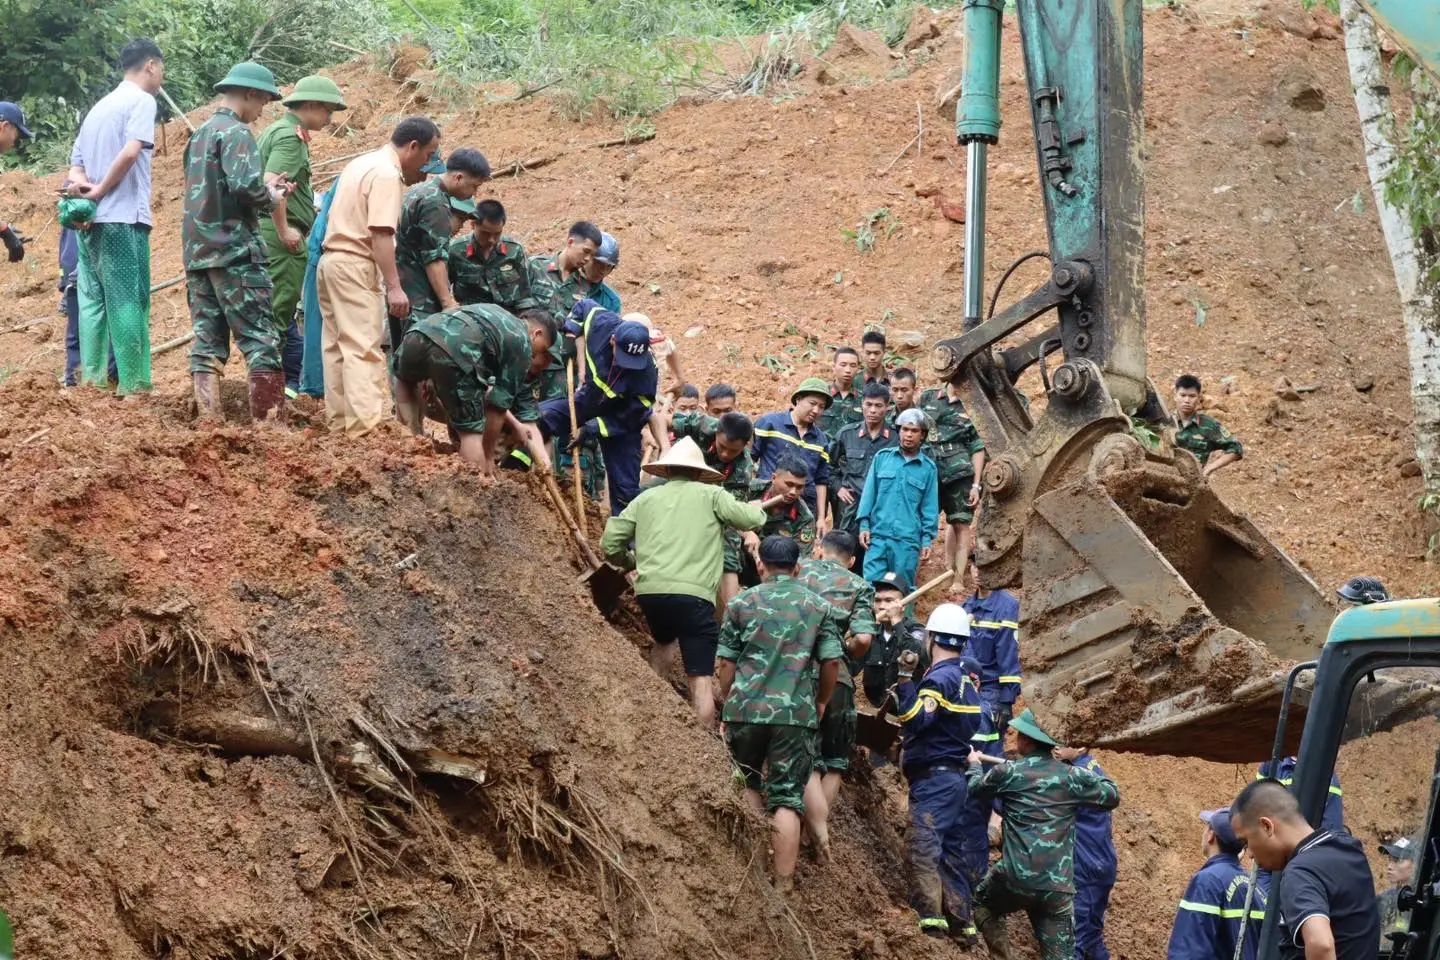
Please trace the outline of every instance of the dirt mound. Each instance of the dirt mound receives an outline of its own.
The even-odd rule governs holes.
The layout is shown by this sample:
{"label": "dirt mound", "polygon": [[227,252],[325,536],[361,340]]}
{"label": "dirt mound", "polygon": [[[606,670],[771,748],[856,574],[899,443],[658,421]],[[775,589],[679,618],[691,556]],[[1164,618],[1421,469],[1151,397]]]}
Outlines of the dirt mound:
{"label": "dirt mound", "polygon": [[[414,956],[424,954],[565,957],[773,957],[847,954],[862,928],[923,957],[928,947],[897,914],[895,838],[882,817],[847,812],[835,866],[802,868],[803,897],[788,909],[764,878],[766,830],[742,803],[723,744],[696,729],[678,693],[650,672],[631,641],[600,620],[574,579],[558,526],[522,479],[482,490],[453,458],[436,458],[397,434],[359,448],[320,433],[253,433],[247,428],[195,429],[179,409],[122,407],[83,393],[36,399],[34,377],[7,384],[8,412],[1,421],[0,552],[9,589],[3,602],[6,697],[0,758],[0,884],[28,956],[93,957],[108,943],[114,956]],[[864,898],[842,904],[829,894],[840,884]]]}

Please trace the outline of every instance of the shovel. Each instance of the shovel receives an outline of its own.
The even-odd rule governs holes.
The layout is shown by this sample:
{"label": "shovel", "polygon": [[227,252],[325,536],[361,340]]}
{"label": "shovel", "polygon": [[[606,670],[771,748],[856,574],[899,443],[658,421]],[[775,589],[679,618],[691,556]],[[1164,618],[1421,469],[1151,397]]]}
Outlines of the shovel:
{"label": "shovel", "polygon": [[583,534],[550,472],[542,472],[542,479],[548,494],[562,517],[579,549],[585,565],[589,568],[580,580],[589,587],[596,606],[604,616],[608,617],[613,614],[623,596],[632,586],[630,577],[624,572],[602,560]]}

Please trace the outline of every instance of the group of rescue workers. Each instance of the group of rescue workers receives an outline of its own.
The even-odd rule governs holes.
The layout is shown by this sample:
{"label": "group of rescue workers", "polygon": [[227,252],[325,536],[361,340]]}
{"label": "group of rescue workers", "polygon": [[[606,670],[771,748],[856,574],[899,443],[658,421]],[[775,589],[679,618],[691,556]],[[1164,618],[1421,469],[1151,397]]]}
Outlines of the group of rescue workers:
{"label": "group of rescue workers", "polygon": [[[788,892],[806,837],[818,862],[829,858],[828,816],[851,764],[898,762],[909,789],[908,858],[910,898],[922,931],[1011,957],[1004,917],[1024,910],[1047,960],[1108,960],[1102,925],[1117,871],[1109,813],[1121,800],[1116,784],[1084,749],[1057,744],[1028,710],[1013,715],[1022,682],[1017,598],[982,584],[973,554],[986,451],[953,383],[919,391],[915,370],[888,365],[884,332],[865,330],[858,348],[836,348],[830,378],[804,378],[783,410],[747,417],[732,386],[686,384],[677,347],[644,314],[626,313],[606,278],[619,266],[619,240],[587,221],[575,222],[557,254],[531,257],[507,232],[507,211],[497,199],[473,200],[491,170],[483,154],[464,147],[441,159],[439,127],[423,116],[404,119],[385,146],[349,161],[329,190],[316,197],[308,140],[346,106],[341,90],[327,77],[304,77],[282,101],[288,110],[256,139],[248,127],[281,92],[266,67],[243,62],[216,85],[222,104],[187,143],[182,238],[194,334],[191,358],[194,394],[202,417],[221,417],[218,383],[233,339],[245,357],[255,420],[275,419],[289,396],[323,396],[330,428],[360,436],[384,419],[387,378],[397,418],[419,435],[428,416],[446,424],[461,456],[488,477],[498,468],[583,471],[592,498],[607,490],[610,511],[600,548],[615,564],[636,569],[635,596],[652,634],[651,665],[664,676],[681,660],[698,723],[722,729],[750,803],[772,819],[774,881]],[[76,350],[66,375],[128,395],[149,390],[149,158],[163,57],[151,41],[135,41],[121,54],[127,80],[85,117],[59,206],[71,258],[63,278]],[[1170,960],[1231,960],[1240,931],[1264,916],[1265,873],[1253,889],[1238,859],[1247,839],[1267,870],[1320,846],[1273,791],[1294,776],[1291,757],[1224,809],[1202,813],[1205,861],[1181,899],[1169,946]],[[1201,382],[1189,374],[1176,379],[1177,445],[1194,453],[1207,475],[1242,457],[1241,443],[1200,409]],[[912,617],[920,568],[939,543],[951,593],[923,625]],[[857,745],[861,705],[868,720],[898,720],[898,751]],[[1320,835],[1355,866],[1336,782]],[[0,101],[0,152],[31,136],[17,105]],[[24,240],[7,225],[0,232],[13,262],[24,257]],[[1414,856],[1403,841],[1384,847],[1399,865]],[[674,381],[662,395],[660,361]]]}

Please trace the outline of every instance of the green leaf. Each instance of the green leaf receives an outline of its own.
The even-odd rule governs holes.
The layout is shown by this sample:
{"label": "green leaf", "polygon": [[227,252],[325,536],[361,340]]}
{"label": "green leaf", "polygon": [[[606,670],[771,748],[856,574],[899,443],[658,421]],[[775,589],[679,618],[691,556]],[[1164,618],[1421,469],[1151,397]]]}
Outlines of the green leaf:
{"label": "green leaf", "polygon": [[1190,302],[1195,311],[1195,325],[1198,327],[1203,327],[1206,321],[1208,312],[1207,305],[1199,299],[1191,299]]}

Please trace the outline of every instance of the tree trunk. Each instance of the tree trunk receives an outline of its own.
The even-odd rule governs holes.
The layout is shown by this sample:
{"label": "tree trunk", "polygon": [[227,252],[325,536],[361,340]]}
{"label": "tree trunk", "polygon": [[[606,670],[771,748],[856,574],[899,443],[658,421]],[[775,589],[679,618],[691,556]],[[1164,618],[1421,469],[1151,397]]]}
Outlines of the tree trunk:
{"label": "tree trunk", "polygon": [[1434,296],[1425,282],[1425,256],[1406,213],[1386,201],[1384,185],[1395,162],[1394,119],[1389,90],[1383,77],[1378,34],[1374,21],[1354,0],[1339,0],[1350,77],[1362,131],[1369,178],[1399,292],[1410,364],[1416,450],[1428,493],[1440,494],[1440,316]]}

